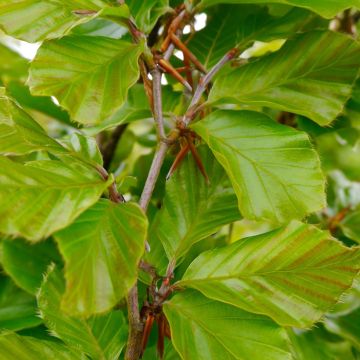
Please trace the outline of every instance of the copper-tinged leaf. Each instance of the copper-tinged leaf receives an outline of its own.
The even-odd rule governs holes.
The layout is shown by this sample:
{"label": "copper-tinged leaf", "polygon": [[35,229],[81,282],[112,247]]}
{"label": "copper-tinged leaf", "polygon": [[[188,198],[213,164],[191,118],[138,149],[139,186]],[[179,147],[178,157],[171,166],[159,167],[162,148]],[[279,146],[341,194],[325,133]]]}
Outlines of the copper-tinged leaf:
{"label": "copper-tinged leaf", "polygon": [[322,316],[334,306],[344,292],[351,287],[354,279],[360,269],[360,250],[356,248],[348,248],[325,232],[320,230],[313,226],[294,221],[287,226],[268,233],[240,240],[230,245],[205,252],[193,261],[178,285],[197,289],[210,298],[234,305],[248,311],[269,316],[282,325],[308,328],[314,323],[320,320]]}
{"label": "copper-tinged leaf", "polygon": [[329,31],[314,31],[298,35],[288,40],[282,48],[276,52],[233,70],[217,78],[209,96],[209,103],[229,103],[255,107],[264,106],[306,116],[321,125],[328,125],[342,112],[347,101],[351,96],[353,84],[357,77],[360,61],[360,46],[356,41],[345,35]]}

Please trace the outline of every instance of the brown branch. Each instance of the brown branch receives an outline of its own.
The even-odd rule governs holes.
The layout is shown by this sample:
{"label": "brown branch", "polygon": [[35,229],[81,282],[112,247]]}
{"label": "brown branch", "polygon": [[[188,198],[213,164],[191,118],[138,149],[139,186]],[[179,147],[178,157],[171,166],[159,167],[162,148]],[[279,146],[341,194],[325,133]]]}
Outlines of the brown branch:
{"label": "brown branch", "polygon": [[161,142],[156,152],[147,178],[145,184],[139,203],[141,208],[146,212],[157,180],[169,146],[166,142]]}
{"label": "brown branch", "polygon": [[152,82],[153,88],[152,86],[153,102],[153,112],[158,139],[159,140],[165,139],[166,136],[164,128],[163,112],[162,105],[162,94],[161,77],[162,75],[160,70],[157,66],[151,71],[152,77]]}
{"label": "brown branch", "polygon": [[164,59],[159,59],[158,62],[162,69],[171,75],[182,84],[185,88],[191,92],[192,92],[192,87],[170,63]]}
{"label": "brown branch", "polygon": [[138,287],[136,282],[129,292],[127,299],[128,308],[129,328],[129,332],[127,346],[125,356],[125,360],[138,360],[141,355],[141,348],[143,328],[143,324],[140,318],[139,306],[138,301]]}
{"label": "brown branch", "polygon": [[206,74],[206,70],[204,66],[202,64],[197,58],[187,47],[175,34],[171,34],[171,39],[174,44],[177,48],[183,52],[185,58],[185,55],[197,68],[201,72]]}
{"label": "brown branch", "polygon": [[194,95],[187,111],[183,119],[183,123],[186,127],[192,119],[196,107],[206,89],[207,85],[211,82],[213,78],[220,69],[227,63],[235,57],[239,53],[239,49],[235,48],[231,50],[221,58],[217,64],[215,64],[213,68],[203,77],[200,80]]}
{"label": "brown branch", "polygon": [[[118,192],[115,181],[108,187],[109,195],[109,197],[111,201],[117,203],[121,203],[125,202],[123,195]],[[99,165],[100,166],[96,166],[96,169],[100,175],[101,175],[104,180],[108,180],[109,176],[109,175],[106,169]]]}

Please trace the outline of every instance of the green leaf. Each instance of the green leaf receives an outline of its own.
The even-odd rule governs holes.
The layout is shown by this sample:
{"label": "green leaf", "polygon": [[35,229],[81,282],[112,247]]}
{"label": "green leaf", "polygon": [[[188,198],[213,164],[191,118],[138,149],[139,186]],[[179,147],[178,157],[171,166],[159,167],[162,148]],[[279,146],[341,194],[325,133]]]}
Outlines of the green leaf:
{"label": "green leaf", "polygon": [[156,23],[159,17],[167,12],[173,10],[169,7],[168,0],[149,0],[145,1],[141,0],[127,0],[126,3],[129,6],[130,12],[134,17],[137,25],[140,29],[146,33],[148,33],[152,30]]}
{"label": "green leaf", "polygon": [[191,287],[197,289],[210,298],[225,302],[251,312],[268,315],[278,323],[285,326],[308,327],[319,320],[329,310],[335,305],[342,293],[351,287],[354,278],[360,269],[359,263],[360,255],[359,249],[346,247],[328,234],[313,226],[294,221],[287,226],[271,232],[241,240],[222,248],[211,250],[202,254],[191,264],[178,285]]}
{"label": "green leaf", "polygon": [[21,155],[40,150],[59,152],[63,152],[64,151],[61,145],[47,135],[43,128],[23,110],[10,98],[6,96],[4,88],[0,88],[0,153],[4,155]]}
{"label": "green leaf", "polygon": [[50,160],[35,161],[23,165],[12,161],[4,157],[0,157],[0,232],[7,235],[23,237],[31,241],[45,239],[54,232],[70,224],[78,216],[89,207],[95,203],[109,184],[103,180],[95,170],[74,159],[68,158],[66,164],[60,161]]}
{"label": "green leaf", "polygon": [[324,179],[320,169],[319,159],[306,134],[275,122],[263,114],[249,111],[242,111],[220,110],[212,113],[192,127],[208,144],[219,162],[225,169],[229,176],[238,198],[240,211],[245,218],[254,219],[266,219],[281,223],[293,218],[302,218],[309,213],[325,207]]}
{"label": "green leaf", "polygon": [[358,210],[350,212],[341,223],[340,227],[345,235],[351,239],[359,243],[360,243],[360,209],[358,209]]}
{"label": "green leaf", "polygon": [[290,329],[289,332],[296,355],[296,360],[308,360],[312,359],[321,360],[355,360],[358,358],[354,356],[350,343],[346,341],[333,341],[330,337],[330,339],[325,338],[316,328],[315,330],[295,333]]}
{"label": "green leaf", "polygon": [[329,18],[333,17],[343,10],[352,7],[360,7],[360,0],[202,0],[200,4],[204,7],[215,5],[221,3],[244,4],[262,4],[275,3],[284,4],[306,8],[318,13],[324,17]]}
{"label": "green leaf", "polygon": [[106,200],[101,200],[85,212],[71,225],[54,236],[63,255],[66,265],[65,269],[66,289],[62,303],[62,308],[69,313],[87,316],[106,311],[116,305],[126,294],[136,281],[138,263],[144,251],[147,228],[147,220],[141,209],[134,203],[116,204]]}
{"label": "green leaf", "polygon": [[360,307],[352,312],[344,316],[337,317],[329,315],[324,319],[324,323],[327,330],[340,336],[345,339],[349,340],[359,351],[360,349]]}
{"label": "green leaf", "polygon": [[143,84],[136,84],[129,89],[128,95],[126,100],[124,104],[112,115],[101,123],[97,125],[85,128],[82,130],[87,134],[94,135],[100,132],[119,125],[133,122],[134,121],[149,119],[152,119],[152,113],[149,106],[149,101],[145,93]]}
{"label": "green leaf", "polygon": [[77,349],[73,349],[66,347],[62,344],[56,342],[41,340],[32,337],[22,336],[12,333],[6,333],[4,334],[0,334],[0,352],[2,360],[12,360],[16,359],[21,360],[48,360],[52,359],[61,360],[86,360],[87,358],[85,355],[80,353]]}
{"label": "green leaf", "polygon": [[81,160],[87,163],[95,166],[98,165],[103,166],[103,160],[102,155],[98,146],[95,138],[86,136],[79,133],[73,133],[68,137],[61,139],[61,142],[69,151],[70,156],[76,156]]}
{"label": "green leaf", "polygon": [[199,293],[192,291],[187,291],[178,294],[164,304],[164,311],[170,324],[173,344],[183,360],[225,359],[230,360],[242,359],[263,360],[265,355],[267,360],[293,360],[290,350],[288,338],[285,330],[266,317],[249,313],[240,309],[208,299]]}
{"label": "green leaf", "polygon": [[28,84],[33,95],[42,95],[55,96],[63,107],[69,111],[72,118],[80,123],[89,124],[98,123],[110,116],[125,102],[128,90],[139,78],[138,59],[143,49],[143,44],[134,44],[121,40],[91,36],[69,36],[61,39],[47,42],[43,44],[31,66]]}
{"label": "green leaf", "polygon": [[280,17],[271,16],[268,9],[264,7],[250,6],[229,6],[226,5],[214,8],[208,13],[206,27],[193,35],[189,44],[190,49],[205,66],[208,70],[215,65],[227,52],[236,46],[245,50],[253,40],[263,41],[267,41],[289,37],[293,33],[295,33],[305,27],[314,16],[311,12],[301,9],[295,8]]}
{"label": "green leaf", "polygon": [[15,282],[18,286],[30,293],[35,295],[39,288],[43,279],[43,275],[46,271],[49,264],[53,261],[60,263],[61,259],[57,251],[57,249],[53,241],[49,240],[35,244],[28,243],[22,239],[3,239],[1,247],[2,253],[1,263],[5,271]]}
{"label": "green leaf", "polygon": [[[106,10],[111,1],[105,0],[76,0],[72,1],[54,0],[0,0],[0,27],[8,34],[17,38],[30,42],[34,42],[61,37],[70,32],[73,27],[91,20],[98,15],[103,8]],[[118,11],[120,16],[128,16],[128,11],[127,7],[121,7],[111,11]],[[79,10],[90,10],[89,14],[75,13]]]}
{"label": "green leaf", "polygon": [[360,48],[357,42],[344,35],[328,31],[329,32],[312,32],[299,35],[287,41],[279,51],[231,71],[224,75],[217,78],[209,96],[209,101],[213,103],[223,102],[252,106],[265,106],[306,116],[321,125],[327,125],[337,117],[343,110],[345,104],[351,95],[352,89],[360,64]]}
{"label": "green leaf", "polygon": [[230,185],[226,174],[210,152],[205,147],[198,148],[200,156],[210,180],[209,186],[198,168],[191,154],[181,163],[180,168],[173,175],[166,185],[166,193],[163,205],[150,229],[150,245],[161,242],[169,259],[178,259],[185,255],[192,245],[217,232],[222,226],[233,222],[241,218],[238,210],[236,197]]}
{"label": "green leaf", "polygon": [[46,324],[53,334],[61,339],[70,346],[74,346],[94,359],[109,360],[117,360],[127,340],[127,328],[124,316],[121,311],[113,311],[105,315],[93,317],[88,320],[69,317],[61,311],[60,307],[61,299],[65,289],[65,282],[61,273],[56,267],[52,266],[46,276],[38,294],[38,305],[40,310],[40,314]]}
{"label": "green leaf", "polygon": [[[42,320],[37,316],[36,303],[35,298],[17,287],[11,279],[0,275],[0,329],[4,329],[16,331],[18,330],[35,327],[42,323]],[[3,360],[2,348],[0,344],[0,355]]]}

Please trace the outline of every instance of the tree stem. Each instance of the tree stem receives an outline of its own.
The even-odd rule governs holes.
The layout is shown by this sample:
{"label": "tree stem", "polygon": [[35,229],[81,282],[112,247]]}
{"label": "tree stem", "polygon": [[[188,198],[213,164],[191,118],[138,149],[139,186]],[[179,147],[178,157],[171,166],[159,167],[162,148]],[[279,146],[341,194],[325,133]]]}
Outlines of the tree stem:
{"label": "tree stem", "polygon": [[153,92],[153,110],[155,123],[157,134],[159,140],[165,139],[166,135],[165,134],[163,117],[162,102],[162,98],[161,77],[162,75],[160,70],[157,65],[151,72],[152,76]]}
{"label": "tree stem", "polygon": [[218,71],[227,63],[231,60],[238,54],[239,51],[236,47],[224,55],[214,67],[205,75],[200,80],[190,104],[186,113],[184,116],[183,121],[184,125],[187,126],[191,120],[195,109],[202,96],[205,91],[207,86],[211,81]]}

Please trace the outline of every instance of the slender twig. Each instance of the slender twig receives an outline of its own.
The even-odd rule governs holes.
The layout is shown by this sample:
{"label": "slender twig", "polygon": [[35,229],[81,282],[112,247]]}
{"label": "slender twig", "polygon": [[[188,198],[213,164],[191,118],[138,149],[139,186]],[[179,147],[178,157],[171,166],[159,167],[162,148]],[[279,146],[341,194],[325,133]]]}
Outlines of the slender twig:
{"label": "slender twig", "polygon": [[191,120],[193,115],[193,112],[201,98],[203,93],[205,92],[207,86],[211,81],[218,71],[227,63],[231,60],[239,53],[239,49],[235,48],[231,50],[221,58],[217,64],[215,64],[213,68],[202,78],[200,80],[194,95],[189,106],[188,110],[183,118],[183,122],[186,127]]}
{"label": "slender twig", "polygon": [[151,72],[152,76],[153,92],[152,90],[153,96],[153,110],[155,123],[157,134],[159,140],[165,139],[166,136],[164,128],[163,112],[162,105],[162,94],[161,77],[162,75],[160,70],[157,66]]}
{"label": "slender twig", "polygon": [[199,70],[204,73],[206,73],[206,69],[205,68],[202,64],[197,58],[187,47],[175,34],[171,34],[171,39],[174,44],[177,48],[183,52],[185,58],[185,55],[197,68]]}
{"label": "slender twig", "polygon": [[114,156],[115,151],[120,140],[128,125],[129,124],[122,124],[118,126],[117,126],[113,132],[112,133],[109,140],[104,148],[102,152],[103,158],[103,164],[104,168],[108,170],[110,166],[112,160]]}
{"label": "slender twig", "polygon": [[169,146],[167,142],[161,142],[156,152],[152,163],[150,169],[139,203],[141,208],[145,211],[147,210],[152,194],[162,166],[164,160]]}
{"label": "slender twig", "polygon": [[125,360],[136,360],[140,358],[141,354],[141,348],[143,328],[143,324],[140,318],[139,306],[138,301],[138,287],[136,283],[131,289],[127,297],[128,310],[129,326],[129,332],[127,346],[125,356]]}
{"label": "slender twig", "polygon": [[191,92],[192,92],[192,88],[191,86],[181,75],[169,62],[163,59],[159,59],[159,64],[162,68],[164,70],[171,75],[183,85],[184,85],[185,88]]}
{"label": "slender twig", "polygon": [[[108,187],[109,195],[109,197],[112,202],[119,203],[125,202],[123,195],[118,192],[115,181]],[[108,180],[109,176],[109,175],[106,169],[103,167],[99,165],[95,167],[97,168],[96,169],[100,175],[101,175],[104,180]]]}

